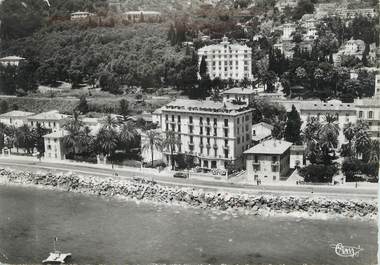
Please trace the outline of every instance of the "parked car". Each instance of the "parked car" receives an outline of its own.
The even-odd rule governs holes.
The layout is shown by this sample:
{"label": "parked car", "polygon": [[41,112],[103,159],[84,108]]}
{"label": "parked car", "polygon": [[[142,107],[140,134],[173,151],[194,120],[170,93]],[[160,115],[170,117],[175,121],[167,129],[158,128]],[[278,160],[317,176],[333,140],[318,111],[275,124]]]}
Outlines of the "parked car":
{"label": "parked car", "polygon": [[185,172],[177,172],[172,176],[175,178],[189,178],[189,174]]}

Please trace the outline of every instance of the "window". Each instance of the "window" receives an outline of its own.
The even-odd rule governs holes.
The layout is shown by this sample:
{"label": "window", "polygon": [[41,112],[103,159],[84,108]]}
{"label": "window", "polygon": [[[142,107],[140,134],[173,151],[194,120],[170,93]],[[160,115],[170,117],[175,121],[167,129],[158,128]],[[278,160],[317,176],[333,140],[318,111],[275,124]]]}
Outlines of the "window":
{"label": "window", "polygon": [[178,132],[181,132],[181,126],[182,125],[178,124]]}
{"label": "window", "polygon": [[175,125],[173,124],[171,124],[171,130],[174,131],[175,131]]}
{"label": "window", "polygon": [[228,119],[224,119],[224,126],[227,127],[228,127]]}
{"label": "window", "polygon": [[359,111],[359,118],[363,118],[363,111]]}
{"label": "window", "polygon": [[258,163],[258,155],[255,155],[254,158],[255,163]]}
{"label": "window", "polygon": [[210,133],[210,128],[208,126],[206,129],[206,135],[208,135],[209,137]]}
{"label": "window", "polygon": [[214,125],[217,125],[217,120],[218,119],[214,118]]}
{"label": "window", "polygon": [[208,118],[206,120],[208,125],[209,123],[210,125],[210,118]]}
{"label": "window", "polygon": [[166,113],[165,118],[165,120],[168,120],[168,115]]}
{"label": "window", "polygon": [[204,118],[200,117],[200,122],[201,126],[203,123],[203,119]]}
{"label": "window", "polygon": [[237,140],[237,144],[240,144],[240,137],[238,137]]}
{"label": "window", "polygon": [[240,124],[240,118],[237,118],[237,124]]}
{"label": "window", "polygon": [[193,143],[193,136],[190,136],[190,143]]}
{"label": "window", "polygon": [[200,127],[200,135],[203,135],[203,127]]}
{"label": "window", "polygon": [[276,181],[276,176],[273,176],[273,181]]}
{"label": "window", "polygon": [[369,111],[368,114],[368,118],[371,119],[373,118],[373,111]]}
{"label": "window", "polygon": [[169,130],[168,125],[167,123],[166,125],[166,131],[168,131]]}
{"label": "window", "polygon": [[217,157],[217,148],[215,148],[214,151],[214,156]]}
{"label": "window", "polygon": [[228,149],[225,149],[224,152],[224,158],[228,158],[229,154],[229,153]]}
{"label": "window", "polygon": [[175,118],[173,114],[172,116],[172,120],[171,118],[172,122],[174,122]]}
{"label": "window", "polygon": [[258,180],[258,175],[254,175],[254,179],[255,181]]}
{"label": "window", "polygon": [[256,135],[256,131],[254,129],[252,132],[253,137],[254,136]]}
{"label": "window", "polygon": [[182,116],[178,115],[177,119],[180,124],[181,121],[181,117]]}
{"label": "window", "polygon": [[189,126],[189,133],[192,134],[193,132],[193,126]]}
{"label": "window", "polygon": [[214,128],[214,136],[217,136],[217,128]]}
{"label": "window", "polygon": [[228,137],[228,129],[224,129],[224,137]]}

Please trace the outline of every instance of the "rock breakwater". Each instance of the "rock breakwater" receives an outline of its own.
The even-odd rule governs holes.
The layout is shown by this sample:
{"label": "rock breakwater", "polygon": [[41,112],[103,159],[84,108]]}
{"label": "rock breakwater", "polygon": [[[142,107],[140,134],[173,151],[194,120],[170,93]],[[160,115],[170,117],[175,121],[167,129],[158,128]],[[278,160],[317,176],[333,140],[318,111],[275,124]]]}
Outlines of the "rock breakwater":
{"label": "rock breakwater", "polygon": [[229,193],[221,192],[208,192],[198,189],[183,187],[175,187],[158,184],[154,181],[149,180],[142,178],[136,178],[129,180],[108,179],[92,176],[86,176],[74,174],[52,173],[38,173],[5,169],[0,169],[0,179],[1,183],[32,185],[43,187],[110,197],[120,197],[129,199],[150,201],[150,202],[179,204],[198,208],[222,210],[227,212],[235,210],[242,210],[254,214],[282,214],[284,215],[295,214],[302,216],[330,215],[354,218],[358,217],[368,219],[376,219],[378,210],[376,201],[349,200],[291,196],[255,195]]}

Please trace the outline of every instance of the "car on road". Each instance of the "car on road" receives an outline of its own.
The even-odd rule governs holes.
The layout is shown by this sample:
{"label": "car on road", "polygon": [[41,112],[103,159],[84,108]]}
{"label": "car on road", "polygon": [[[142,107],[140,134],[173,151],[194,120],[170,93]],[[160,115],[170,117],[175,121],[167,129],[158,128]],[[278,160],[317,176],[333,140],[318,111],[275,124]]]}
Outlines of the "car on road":
{"label": "car on road", "polygon": [[189,174],[186,172],[177,172],[172,176],[175,178],[189,178]]}

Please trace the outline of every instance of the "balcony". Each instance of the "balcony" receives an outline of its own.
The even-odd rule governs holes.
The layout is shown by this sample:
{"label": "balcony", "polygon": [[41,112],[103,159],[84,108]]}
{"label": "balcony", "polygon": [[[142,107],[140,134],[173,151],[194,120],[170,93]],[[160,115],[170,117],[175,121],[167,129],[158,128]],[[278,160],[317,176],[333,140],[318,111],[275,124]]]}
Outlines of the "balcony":
{"label": "balcony", "polygon": [[205,127],[211,127],[211,124],[205,124]]}

